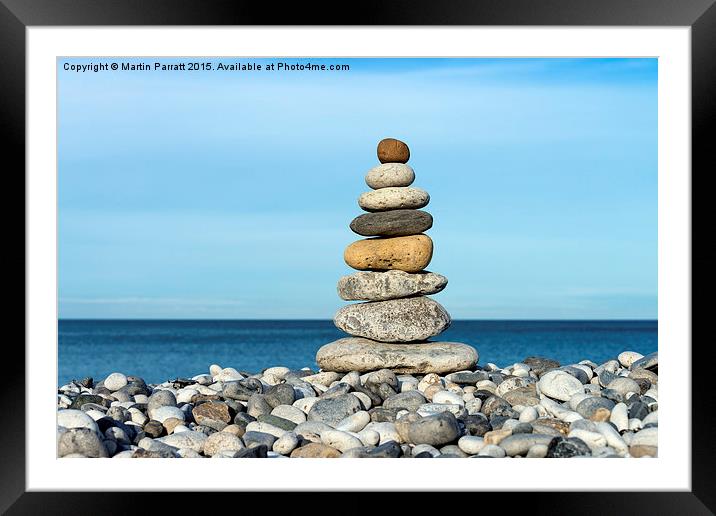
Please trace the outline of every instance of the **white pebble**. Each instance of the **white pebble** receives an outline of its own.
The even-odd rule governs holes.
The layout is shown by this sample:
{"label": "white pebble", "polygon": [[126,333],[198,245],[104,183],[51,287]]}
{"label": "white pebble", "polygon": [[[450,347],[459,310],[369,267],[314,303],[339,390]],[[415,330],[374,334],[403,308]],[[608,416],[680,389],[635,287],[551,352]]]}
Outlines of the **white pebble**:
{"label": "white pebble", "polygon": [[483,437],[477,436],[471,436],[467,435],[462,437],[458,441],[458,447],[464,452],[470,455],[474,455],[479,453],[485,445]]}

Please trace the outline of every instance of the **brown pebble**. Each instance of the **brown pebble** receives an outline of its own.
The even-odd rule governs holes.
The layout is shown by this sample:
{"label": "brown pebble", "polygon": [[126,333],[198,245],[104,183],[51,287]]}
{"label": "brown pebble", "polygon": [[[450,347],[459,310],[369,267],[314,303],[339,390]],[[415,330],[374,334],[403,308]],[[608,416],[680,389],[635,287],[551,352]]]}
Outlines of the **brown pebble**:
{"label": "brown pebble", "polygon": [[378,160],[379,159],[381,163],[405,163],[409,160],[410,154],[408,146],[402,141],[392,138],[385,138],[379,142],[377,149]]}
{"label": "brown pebble", "polygon": [[341,456],[341,453],[336,449],[327,445],[316,443],[312,443],[295,449],[290,456],[292,458],[337,458]]}

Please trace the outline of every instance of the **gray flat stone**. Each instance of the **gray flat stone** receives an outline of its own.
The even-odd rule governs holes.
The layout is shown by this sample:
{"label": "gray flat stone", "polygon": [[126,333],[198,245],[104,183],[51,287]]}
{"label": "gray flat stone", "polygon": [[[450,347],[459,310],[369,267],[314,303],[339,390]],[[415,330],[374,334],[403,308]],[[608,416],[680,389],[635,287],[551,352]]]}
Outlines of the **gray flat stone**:
{"label": "gray flat stone", "polygon": [[448,283],[447,277],[432,272],[410,273],[399,270],[392,270],[384,272],[360,272],[350,275],[344,276],[339,279],[337,288],[339,296],[343,299],[349,301],[382,301],[418,295],[428,295],[442,291]]}
{"label": "gray flat stone", "polygon": [[390,237],[412,235],[419,234],[431,228],[433,223],[433,218],[429,213],[421,210],[403,209],[382,212],[368,213],[356,217],[350,224],[351,230],[360,235],[365,236],[375,236]]}

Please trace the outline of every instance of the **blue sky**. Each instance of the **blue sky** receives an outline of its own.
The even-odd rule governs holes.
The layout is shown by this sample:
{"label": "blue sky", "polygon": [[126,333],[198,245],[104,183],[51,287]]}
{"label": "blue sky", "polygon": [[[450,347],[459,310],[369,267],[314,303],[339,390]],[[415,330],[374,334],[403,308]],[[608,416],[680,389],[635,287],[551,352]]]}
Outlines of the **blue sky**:
{"label": "blue sky", "polygon": [[[350,64],[350,72],[251,72],[64,72],[63,63],[86,64],[99,59],[58,60],[58,186],[59,316],[65,318],[330,318],[344,303],[335,293],[337,278],[351,272],[341,259],[345,246],[358,238],[347,226],[361,212],[356,199],[365,190],[364,173],[377,164],[376,143],[388,135],[408,142],[417,185],[430,193],[435,253],[429,268],[450,278],[446,289],[434,297],[457,319],[657,318],[657,60],[651,59],[309,59],[302,62]],[[148,58],[133,61],[174,63],[182,60]],[[202,59],[230,63],[249,59]],[[249,60],[266,65],[274,60]]]}

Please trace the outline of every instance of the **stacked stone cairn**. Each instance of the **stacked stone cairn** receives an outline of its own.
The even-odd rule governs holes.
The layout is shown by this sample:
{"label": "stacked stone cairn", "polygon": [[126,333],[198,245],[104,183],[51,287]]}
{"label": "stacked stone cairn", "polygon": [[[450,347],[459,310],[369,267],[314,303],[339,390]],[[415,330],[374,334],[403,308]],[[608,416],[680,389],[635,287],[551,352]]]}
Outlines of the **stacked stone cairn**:
{"label": "stacked stone cairn", "polygon": [[429,213],[420,209],[428,204],[430,197],[426,191],[411,186],[415,179],[414,169],[406,163],[411,155],[408,146],[400,140],[385,138],[378,144],[377,153],[381,164],[369,170],[365,178],[367,185],[374,190],[361,194],[357,202],[366,213],[355,218],[349,226],[354,232],[367,238],[351,243],[344,252],[345,264],[361,272],[340,278],[337,289],[340,297],[348,301],[363,301],[340,308],[334,318],[335,326],[351,335],[321,347],[317,354],[317,363],[323,370],[339,372],[365,372],[388,369],[401,373],[446,373],[474,368],[479,358],[475,348],[463,343],[428,341],[448,328],[452,320],[443,306],[427,296],[442,291],[447,284],[447,277],[425,270],[433,256],[433,241],[424,232],[432,228],[433,220]]}

